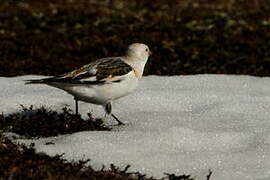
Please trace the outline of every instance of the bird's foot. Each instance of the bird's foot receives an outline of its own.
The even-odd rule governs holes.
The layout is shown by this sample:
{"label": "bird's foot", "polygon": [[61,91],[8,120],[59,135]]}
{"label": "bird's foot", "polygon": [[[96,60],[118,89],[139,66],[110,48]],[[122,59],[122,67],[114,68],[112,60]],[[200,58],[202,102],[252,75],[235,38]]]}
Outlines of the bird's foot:
{"label": "bird's foot", "polygon": [[111,113],[112,117],[117,121],[119,126],[122,125],[126,125],[118,119],[115,115]]}

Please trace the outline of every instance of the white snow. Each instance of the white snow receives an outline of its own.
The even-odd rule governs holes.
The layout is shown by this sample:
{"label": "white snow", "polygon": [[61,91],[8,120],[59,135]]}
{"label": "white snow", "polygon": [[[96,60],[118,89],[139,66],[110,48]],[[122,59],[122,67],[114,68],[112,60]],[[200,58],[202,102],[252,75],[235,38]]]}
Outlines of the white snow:
{"label": "white snow", "polygon": [[[197,75],[193,76],[184,76],[162,77],[152,76],[144,77],[135,93],[114,102],[113,107],[114,114],[128,125],[116,127],[111,132],[93,131],[80,132],[68,135],[32,140],[18,140],[25,143],[35,142],[38,151],[43,151],[51,155],[65,153],[63,157],[69,160],[91,159],[90,164],[96,168],[101,168],[103,164],[108,167],[110,163],[123,167],[130,163],[132,171],[139,171],[149,176],[162,177],[163,173],[190,174],[198,180],[205,179],[209,169],[213,171],[211,179],[216,180],[265,180],[270,179],[270,78],[262,78],[247,76],[211,75]],[[63,91],[44,85],[24,85],[24,79],[38,78],[41,76],[24,76],[12,78],[0,78],[0,103],[1,111],[6,114],[21,110],[20,103],[26,106],[33,105],[37,107],[45,104],[48,108],[60,110],[67,104],[73,109],[74,105],[73,98]],[[97,106],[80,102],[80,113],[85,114],[91,110],[97,116],[103,116],[103,109]],[[45,145],[46,142],[54,142],[54,145]],[[114,124],[112,119],[108,124]]]}

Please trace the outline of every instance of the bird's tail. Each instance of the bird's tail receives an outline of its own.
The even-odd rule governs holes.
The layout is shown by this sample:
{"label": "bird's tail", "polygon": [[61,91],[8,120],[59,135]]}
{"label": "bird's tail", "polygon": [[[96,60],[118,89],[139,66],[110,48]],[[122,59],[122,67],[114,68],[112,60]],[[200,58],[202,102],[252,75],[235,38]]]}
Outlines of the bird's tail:
{"label": "bird's tail", "polygon": [[45,83],[45,80],[43,79],[37,79],[35,80],[25,80],[25,84],[40,84]]}
{"label": "bird's tail", "polygon": [[56,82],[57,78],[58,77],[48,77],[50,78],[37,79],[33,79],[25,80],[25,84],[41,84],[53,82]]}
{"label": "bird's tail", "polygon": [[40,79],[35,79],[25,80],[25,84],[40,84],[58,82],[62,82],[62,78],[60,78],[57,76],[53,77],[52,77]]}

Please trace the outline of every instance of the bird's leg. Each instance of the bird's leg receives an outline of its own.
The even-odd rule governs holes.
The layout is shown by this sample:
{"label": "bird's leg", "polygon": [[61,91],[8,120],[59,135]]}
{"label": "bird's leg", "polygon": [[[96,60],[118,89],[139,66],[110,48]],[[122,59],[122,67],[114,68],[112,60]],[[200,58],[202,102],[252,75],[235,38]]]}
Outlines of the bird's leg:
{"label": "bird's leg", "polygon": [[77,117],[78,115],[78,100],[75,96],[74,98],[75,102],[75,113]]}
{"label": "bird's leg", "polygon": [[107,103],[105,106],[105,112],[106,110],[105,118],[107,114],[112,116],[118,123],[118,125],[124,125],[124,123],[119,120],[115,115],[111,113],[112,109],[112,107],[111,102]]}
{"label": "bird's leg", "polygon": [[126,125],[118,119],[112,112],[111,115],[118,123],[118,125]]}

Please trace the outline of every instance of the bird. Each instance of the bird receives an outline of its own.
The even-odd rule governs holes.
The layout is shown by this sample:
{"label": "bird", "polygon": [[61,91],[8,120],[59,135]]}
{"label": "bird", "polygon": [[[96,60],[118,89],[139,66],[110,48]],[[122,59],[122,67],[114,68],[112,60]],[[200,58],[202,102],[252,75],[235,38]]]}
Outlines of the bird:
{"label": "bird", "polygon": [[108,57],[99,59],[70,72],[56,76],[46,78],[26,80],[26,84],[45,84],[63,90],[73,96],[75,101],[75,112],[78,116],[78,101],[80,101],[103,106],[105,111],[104,120],[111,116],[117,121],[118,125],[124,125],[124,123],[117,118],[112,112],[112,102],[133,92],[136,88],[140,79],[142,78],[144,69],[149,57],[152,53],[147,45],[142,43],[133,43],[127,47],[125,54],[123,56],[115,57]]}

